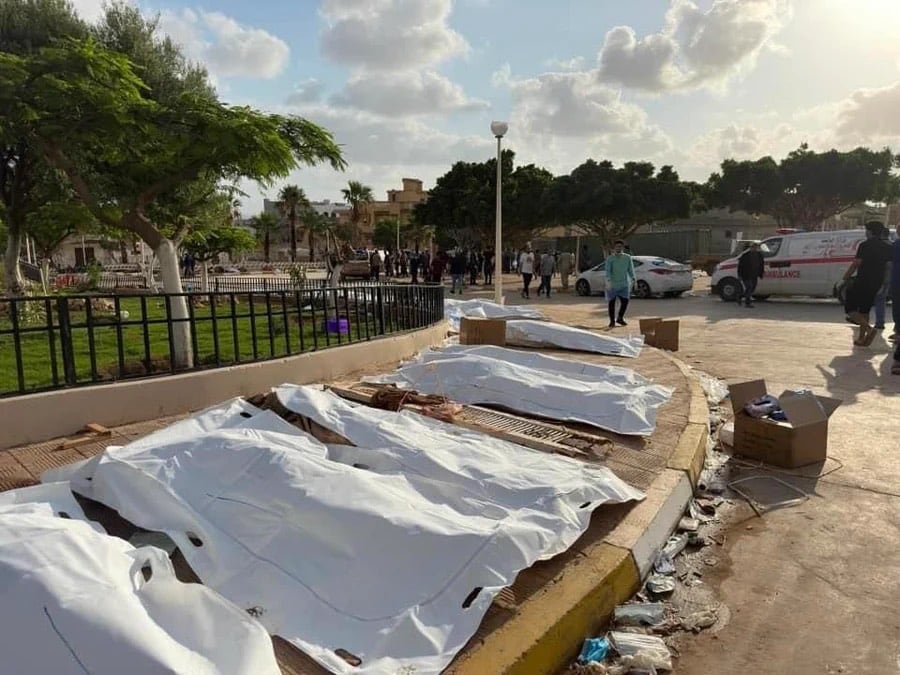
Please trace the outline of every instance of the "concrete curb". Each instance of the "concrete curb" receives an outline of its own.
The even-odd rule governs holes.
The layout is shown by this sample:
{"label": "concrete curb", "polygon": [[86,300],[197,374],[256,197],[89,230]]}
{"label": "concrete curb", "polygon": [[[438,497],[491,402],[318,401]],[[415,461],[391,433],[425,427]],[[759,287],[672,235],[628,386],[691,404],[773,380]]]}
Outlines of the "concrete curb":
{"label": "concrete curb", "polygon": [[532,675],[556,673],[566,668],[576,657],[585,638],[594,635],[606,623],[616,605],[631,597],[652,565],[654,555],[671,534],[691,498],[704,462],[708,437],[708,408],[705,394],[688,366],[672,355],[663,353],[684,373],[690,388],[690,410],[687,424],[665,469],[650,486],[645,500],[632,509],[600,543],[578,551],[580,555],[540,591],[519,606],[516,615],[498,629],[487,635],[482,643],[464,655],[450,669],[453,675]]}

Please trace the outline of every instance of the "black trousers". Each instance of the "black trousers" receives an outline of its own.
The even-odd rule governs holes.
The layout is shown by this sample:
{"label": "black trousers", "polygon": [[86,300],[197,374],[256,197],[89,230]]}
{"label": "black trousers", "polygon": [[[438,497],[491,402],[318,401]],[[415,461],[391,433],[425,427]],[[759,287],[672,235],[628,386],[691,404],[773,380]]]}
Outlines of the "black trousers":
{"label": "black trousers", "polygon": [[529,297],[530,290],[529,292],[531,282],[533,277],[533,273],[522,273],[523,285],[523,292],[525,297]]}

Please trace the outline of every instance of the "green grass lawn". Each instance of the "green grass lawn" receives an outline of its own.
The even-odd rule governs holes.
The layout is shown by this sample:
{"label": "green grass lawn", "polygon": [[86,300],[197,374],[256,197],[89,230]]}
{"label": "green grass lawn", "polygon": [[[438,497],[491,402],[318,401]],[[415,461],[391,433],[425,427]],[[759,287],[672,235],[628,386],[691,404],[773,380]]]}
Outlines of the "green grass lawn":
{"label": "green grass lawn", "polygon": [[[379,336],[379,318],[372,303],[346,304],[339,298],[338,314],[349,319],[350,335],[327,334],[324,329],[325,318],[336,318],[335,309],[298,304],[293,297],[287,296],[283,307],[279,297],[271,297],[271,315],[267,310],[265,300],[258,297],[252,306],[240,295],[238,304],[193,307],[195,365],[208,367],[280,357]],[[128,318],[115,323],[115,311],[92,311],[90,326],[85,308],[70,311],[76,384],[104,381],[170,372],[168,328],[165,319],[167,311],[162,297],[120,297],[119,308]],[[66,385],[58,314],[51,304],[53,346],[43,301],[29,301],[32,310],[19,320],[20,328],[35,332],[21,332],[19,341],[24,389],[30,391]],[[18,392],[19,384],[15,340],[11,334],[0,334],[0,396]],[[415,325],[409,316],[399,316],[393,306],[385,307],[385,333],[404,330]],[[0,331],[10,329],[12,325],[8,310],[0,318]],[[144,325],[144,319],[164,322]]]}

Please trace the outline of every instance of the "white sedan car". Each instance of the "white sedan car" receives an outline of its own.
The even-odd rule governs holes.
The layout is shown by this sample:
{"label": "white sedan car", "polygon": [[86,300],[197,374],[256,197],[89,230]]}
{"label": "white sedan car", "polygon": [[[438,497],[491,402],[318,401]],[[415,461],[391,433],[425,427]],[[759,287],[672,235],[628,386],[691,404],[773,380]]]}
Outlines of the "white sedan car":
{"label": "white sedan car", "polygon": [[[646,298],[656,295],[679,296],[693,287],[693,275],[690,267],[669,259],[651,256],[633,256],[636,279],[632,292],[633,297]],[[575,288],[578,294],[584,296],[603,293],[605,289],[605,263],[601,263],[583,272],[577,277]]]}

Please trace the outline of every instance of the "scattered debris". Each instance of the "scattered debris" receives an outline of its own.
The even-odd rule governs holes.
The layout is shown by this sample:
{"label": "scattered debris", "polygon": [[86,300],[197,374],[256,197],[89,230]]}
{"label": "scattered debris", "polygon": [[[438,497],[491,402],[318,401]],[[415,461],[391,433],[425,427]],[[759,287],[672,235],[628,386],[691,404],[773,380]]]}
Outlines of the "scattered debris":
{"label": "scattered debris", "polygon": [[[694,533],[699,529],[700,522],[699,519],[694,518],[690,517],[682,517],[679,522],[678,527],[679,530]],[[688,540],[689,543],[689,537]]]}
{"label": "scattered debris", "polygon": [[80,435],[65,439],[55,448],[55,451],[73,448],[93,443],[103,438],[111,436],[111,430],[97,423],[87,423],[84,427]]}
{"label": "scattered debris", "polygon": [[[801,504],[809,499],[809,494],[789,483],[777,477],[770,475],[765,474],[761,475],[755,475],[735,480],[728,483],[728,487],[747,501],[758,517],[762,517],[764,512],[762,508],[766,511],[778,508],[794,506]],[[741,488],[735,487],[739,484],[742,484],[757,480],[772,481],[781,485],[799,496],[767,503],[763,505],[751,494]]]}
{"label": "scattered debris", "polygon": [[606,657],[609,652],[610,644],[606,637],[599,638],[589,638],[585,640],[580,654],[578,658],[579,663],[584,664],[588,664],[594,662],[602,662]]}
{"label": "scattered debris", "polygon": [[674,591],[676,586],[674,577],[667,575],[657,574],[653,574],[648,579],[646,583],[646,588],[652,593],[656,595],[662,595],[670,593]]}
{"label": "scattered debris", "polygon": [[667,554],[660,550],[653,565],[654,572],[661,575],[670,575],[674,574],[676,570],[673,559]]}
{"label": "scattered debris", "polygon": [[685,533],[679,535],[675,535],[669,538],[669,539],[661,551],[673,559],[684,550],[688,542],[688,537]]}
{"label": "scattered debris", "polygon": [[609,633],[609,641],[618,654],[623,657],[621,665],[629,665],[632,670],[639,668],[672,670],[671,654],[665,642],[660,637],[654,636],[614,631]]}
{"label": "scattered debris", "polygon": [[634,603],[636,604],[621,605],[616,607],[614,611],[614,622],[619,625],[630,626],[654,626],[659,624],[663,621],[665,614],[665,605],[661,603]]}
{"label": "scattered debris", "polygon": [[718,614],[717,609],[712,609],[708,608],[693,613],[681,619],[681,626],[684,630],[689,632],[698,633],[702,630],[713,626],[718,621]]}

